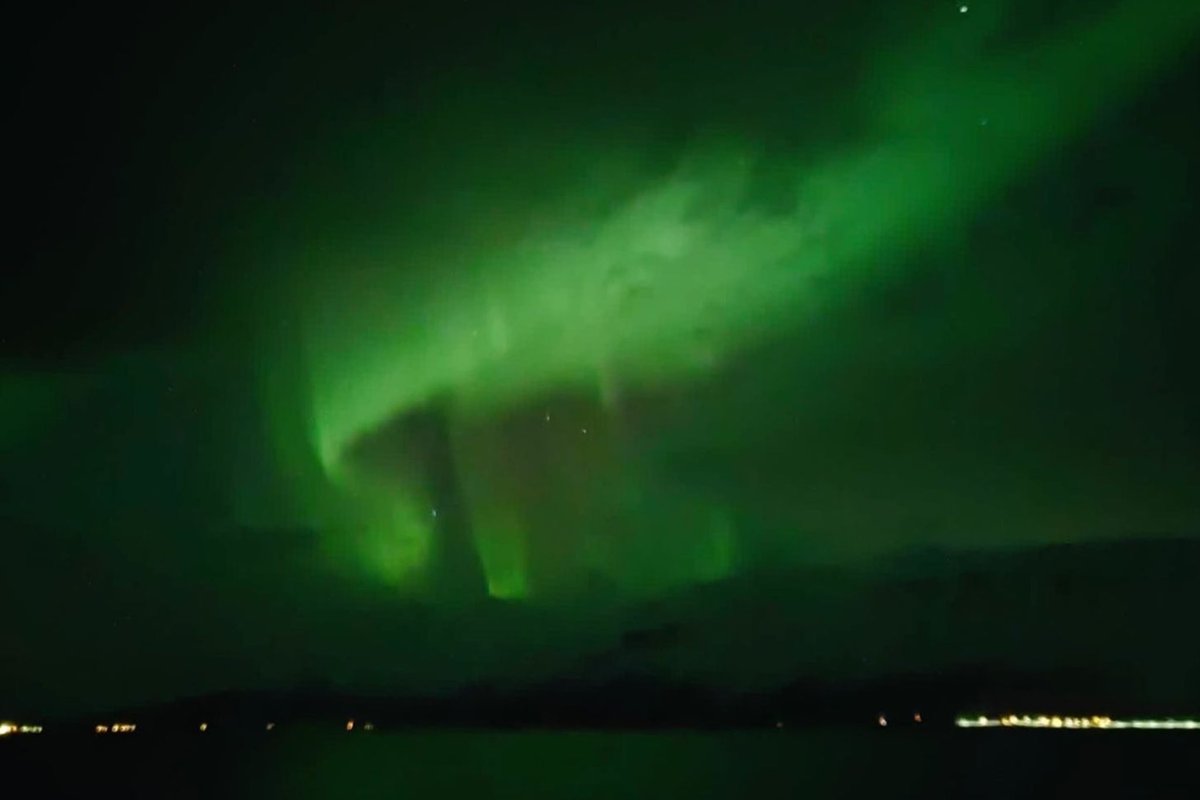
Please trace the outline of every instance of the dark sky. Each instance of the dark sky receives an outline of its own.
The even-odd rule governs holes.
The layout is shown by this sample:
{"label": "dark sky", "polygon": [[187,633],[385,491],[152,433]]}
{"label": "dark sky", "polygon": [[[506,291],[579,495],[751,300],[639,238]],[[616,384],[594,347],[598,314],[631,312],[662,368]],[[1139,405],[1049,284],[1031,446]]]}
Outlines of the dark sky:
{"label": "dark sky", "polygon": [[[720,635],[670,656],[671,668],[721,682],[776,679],[803,665],[884,672],[909,664],[910,642],[860,660],[856,629],[905,552],[992,554],[1003,573],[1015,550],[1053,544],[1102,548],[1200,536],[1200,390],[1194,353],[1200,199],[1200,13],[1167,0],[716,4],[336,4],[56,7],[22,21],[9,54],[9,256],[0,287],[0,702],[76,707],[213,689],[325,679],[392,688],[494,676],[540,676],[603,649],[640,616],[718,630],[760,613],[754,576],[783,569],[778,624],[821,631],[794,648],[754,643],[733,659]],[[819,603],[834,603],[846,626],[813,622]],[[946,644],[925,667],[962,658]],[[1155,584],[1155,560],[1136,580]]]}

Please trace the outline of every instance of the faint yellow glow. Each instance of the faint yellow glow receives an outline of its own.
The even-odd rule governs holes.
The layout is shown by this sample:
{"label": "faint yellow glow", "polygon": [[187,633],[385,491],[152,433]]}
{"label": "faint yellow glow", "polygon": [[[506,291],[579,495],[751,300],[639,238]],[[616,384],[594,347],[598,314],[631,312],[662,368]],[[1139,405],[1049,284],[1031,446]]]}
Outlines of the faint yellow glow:
{"label": "faint yellow glow", "polygon": [[98,734],[108,733],[108,726],[104,725],[95,725],[95,732]]}
{"label": "faint yellow glow", "polygon": [[918,723],[922,723],[923,721],[922,715],[919,713],[915,713],[913,717],[914,722]]}
{"label": "faint yellow glow", "polygon": [[43,730],[42,726],[38,725],[20,725],[18,729],[18,733],[29,734],[27,733],[37,734],[42,732]]}
{"label": "faint yellow glow", "polygon": [[374,730],[374,726],[372,723],[368,722],[363,725],[363,730],[366,731],[370,731]]}
{"label": "faint yellow glow", "polygon": [[1106,716],[1079,717],[1039,716],[1035,717],[1008,715],[994,719],[983,716],[975,718],[959,718],[955,720],[956,727],[969,728],[994,727],[1000,726],[1007,727],[1042,728],[1080,730],[1138,729],[1143,730],[1200,730],[1200,720],[1183,719],[1147,720],[1115,720]]}
{"label": "faint yellow glow", "polygon": [[268,722],[265,727],[267,731],[272,731],[275,727],[275,723],[273,722]]}
{"label": "faint yellow glow", "polygon": [[886,716],[880,714],[878,718],[878,723],[880,727],[886,727],[888,723]]}
{"label": "faint yellow glow", "polygon": [[345,728],[346,731],[353,731],[355,724],[353,719],[346,721]]}
{"label": "faint yellow glow", "polygon": [[0,736],[7,735],[15,731],[15,726],[10,723],[0,723]]}

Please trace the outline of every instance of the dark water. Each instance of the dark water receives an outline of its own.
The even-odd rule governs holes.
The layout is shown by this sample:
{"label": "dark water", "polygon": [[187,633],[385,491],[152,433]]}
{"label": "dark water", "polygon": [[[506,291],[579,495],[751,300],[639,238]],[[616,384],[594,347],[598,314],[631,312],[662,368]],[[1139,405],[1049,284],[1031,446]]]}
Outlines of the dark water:
{"label": "dark water", "polygon": [[435,732],[365,733],[280,729],[254,738],[208,734],[160,738],[148,735],[56,737],[48,734],[0,742],[0,765],[6,786],[24,785],[23,796],[334,798],[629,798],[1016,797],[1151,797],[1200,798],[1200,735],[1153,732],[918,731],[836,730],[704,733]]}

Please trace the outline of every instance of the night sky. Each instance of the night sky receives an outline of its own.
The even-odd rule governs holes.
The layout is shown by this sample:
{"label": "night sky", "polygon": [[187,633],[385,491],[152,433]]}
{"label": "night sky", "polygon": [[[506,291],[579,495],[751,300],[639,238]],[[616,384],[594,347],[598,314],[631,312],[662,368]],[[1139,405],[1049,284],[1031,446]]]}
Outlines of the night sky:
{"label": "night sky", "polygon": [[[15,26],[8,70],[7,256],[0,284],[0,702],[23,708],[84,709],[235,687],[283,687],[321,680],[388,691],[557,674],[608,651],[629,626],[681,625],[681,640],[649,657],[661,668],[718,685],[770,683],[801,672],[874,674],[988,658],[1026,665],[1020,635],[997,645],[945,641],[915,661],[912,641],[871,623],[874,594],[914,562],[949,573],[964,559],[1003,571],[1044,545],[1076,545],[1137,587],[1164,582],[1157,561],[1127,561],[1127,547],[1182,538],[1186,581],[1200,540],[1200,402],[1194,309],[1200,294],[1200,4],[1170,0],[802,1],[783,3],[352,4],[61,6]],[[1196,648],[1159,676],[1167,694],[1200,671]],[[752,637],[769,584],[773,630],[806,634]],[[1054,663],[1083,664],[1094,640],[1082,635]]]}

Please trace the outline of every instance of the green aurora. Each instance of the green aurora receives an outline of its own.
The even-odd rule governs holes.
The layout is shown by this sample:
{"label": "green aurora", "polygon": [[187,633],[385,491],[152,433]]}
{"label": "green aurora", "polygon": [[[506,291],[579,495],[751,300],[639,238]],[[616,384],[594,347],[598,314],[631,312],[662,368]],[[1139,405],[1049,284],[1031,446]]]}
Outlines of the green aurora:
{"label": "green aurora", "polygon": [[[398,419],[434,407],[450,438],[459,496],[491,595],[509,598],[580,591],[596,581],[634,595],[727,576],[752,557],[728,506],[701,489],[646,480],[664,467],[655,461],[656,400],[719,373],[750,348],[815,329],[823,314],[906,263],[903,255],[944,237],[1051,152],[1082,132],[1173,60],[1197,30],[1200,8],[1128,2],[1012,50],[997,49],[966,64],[946,56],[950,37],[984,40],[1003,15],[978,11],[931,23],[908,45],[872,55],[871,68],[845,99],[863,128],[856,144],[765,151],[753,139],[722,129],[692,137],[680,158],[649,164],[636,132],[594,134],[539,130],[537,120],[493,132],[504,146],[455,155],[468,163],[427,201],[434,209],[417,218],[376,208],[369,223],[328,224],[319,203],[301,228],[322,234],[282,248],[281,273],[303,277],[286,288],[298,323],[263,356],[274,381],[283,350],[299,352],[293,383],[265,391],[271,417],[296,423],[279,427],[277,449],[306,507],[306,521],[327,532],[331,553],[402,589],[428,590],[439,538],[438,500],[423,485],[421,455],[397,440],[384,461],[355,462],[356,444]],[[490,124],[487,117],[452,107],[426,124],[434,130]],[[490,179],[499,189],[456,207],[454,191]],[[824,108],[795,108],[797,119],[828,113]],[[479,224],[483,231],[456,237],[455,227]],[[414,223],[440,234],[422,238]]]}
{"label": "green aurora", "polygon": [[962,666],[1095,672],[1172,703],[1195,696],[1198,657],[1176,609],[1193,606],[1200,513],[1200,393],[1194,355],[1200,119],[1200,4],[1165,0],[1031,0],[827,2],[399,3],[54,8],[15,42],[14,277],[0,293],[0,718],[14,719],[237,688],[326,685],[384,694],[639,673],[729,688],[951,673]]}

